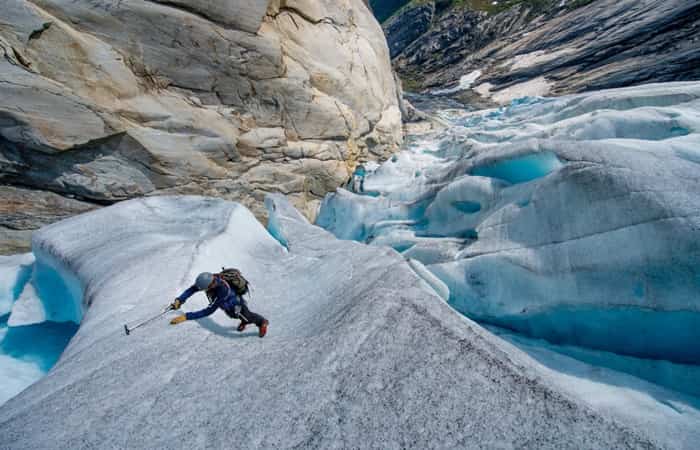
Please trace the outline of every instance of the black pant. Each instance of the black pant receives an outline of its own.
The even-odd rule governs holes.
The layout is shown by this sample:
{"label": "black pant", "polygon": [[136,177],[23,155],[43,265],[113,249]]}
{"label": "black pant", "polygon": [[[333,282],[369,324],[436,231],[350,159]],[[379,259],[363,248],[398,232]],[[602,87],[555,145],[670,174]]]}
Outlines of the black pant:
{"label": "black pant", "polygon": [[237,316],[234,311],[226,311],[230,318],[236,318],[240,319],[243,323],[253,323],[257,326],[260,327],[266,319],[262,316],[249,310],[246,304],[242,304],[240,312]]}

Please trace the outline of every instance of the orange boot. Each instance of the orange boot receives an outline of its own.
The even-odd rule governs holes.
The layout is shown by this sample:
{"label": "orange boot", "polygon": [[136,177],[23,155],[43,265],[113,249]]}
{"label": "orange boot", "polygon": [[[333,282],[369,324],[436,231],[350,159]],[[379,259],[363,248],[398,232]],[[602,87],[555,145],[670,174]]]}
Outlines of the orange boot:
{"label": "orange boot", "polygon": [[261,338],[265,336],[267,332],[267,330],[269,323],[267,320],[264,320],[262,324],[260,325],[259,330],[259,337]]}

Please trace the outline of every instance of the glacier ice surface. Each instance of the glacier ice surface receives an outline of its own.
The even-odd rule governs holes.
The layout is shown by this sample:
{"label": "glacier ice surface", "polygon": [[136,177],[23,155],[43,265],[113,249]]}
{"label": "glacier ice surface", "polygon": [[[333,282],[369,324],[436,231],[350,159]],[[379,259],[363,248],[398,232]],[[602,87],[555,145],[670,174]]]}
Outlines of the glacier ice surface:
{"label": "glacier ice surface", "polygon": [[[371,199],[345,192],[326,196],[317,223],[341,238],[388,246],[420,261],[449,288],[451,305],[470,317],[561,346],[575,346],[687,367],[690,380],[679,378],[675,388],[697,395],[692,383],[700,384],[699,374],[686,366],[700,363],[700,280],[700,82],[658,84],[552,98],[522,97],[499,109],[471,112],[448,110],[438,113],[453,125],[446,129],[412,138],[409,148],[368,176],[364,184],[382,195]],[[634,374],[668,386],[675,377],[660,378],[655,370],[639,368]]]}
{"label": "glacier ice surface", "polygon": [[[280,195],[268,200],[275,238],[242,206],[221,200],[192,197],[156,197],[129,201],[53,224],[35,233],[34,246],[75,276],[84,287],[84,315],[79,329],[49,374],[0,407],[0,435],[10,448],[86,448],[103,446],[106,441],[118,448],[230,448],[233,430],[244,430],[250,438],[241,444],[248,448],[343,447],[513,447],[532,442],[550,448],[660,445],[666,442],[602,409],[595,410],[560,387],[554,389],[542,366],[458,313],[434,292],[442,290],[418,276],[403,257],[391,249],[335,239],[330,233],[312,225]],[[165,318],[126,336],[121,325],[154,315],[203,270],[215,270],[224,265],[240,267],[253,286],[252,307],[271,319],[269,334],[261,340],[253,332],[236,333],[235,323],[219,311],[209,318],[172,327]],[[207,302],[200,294],[186,303],[184,310],[198,309]],[[617,403],[623,397],[623,389],[610,392]]]}
{"label": "glacier ice surface", "polygon": [[549,382],[597,410],[608,411],[623,422],[633,427],[646,430],[657,437],[666,448],[693,449],[700,438],[700,399],[677,393],[636,377],[641,372],[645,379],[649,373],[655,373],[654,382],[660,385],[674,385],[689,382],[687,388],[692,392],[698,392],[697,375],[698,367],[675,367],[669,362],[643,360],[574,347],[555,346],[545,341],[532,339],[495,327],[487,327],[492,332],[518,348],[539,364]]}

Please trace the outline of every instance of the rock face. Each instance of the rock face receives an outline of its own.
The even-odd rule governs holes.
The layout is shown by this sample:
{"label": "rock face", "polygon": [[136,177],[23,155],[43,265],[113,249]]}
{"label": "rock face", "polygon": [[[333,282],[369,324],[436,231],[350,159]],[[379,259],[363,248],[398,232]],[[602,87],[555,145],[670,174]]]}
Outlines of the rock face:
{"label": "rock face", "polygon": [[[531,95],[557,95],[653,82],[700,79],[700,3],[686,0],[596,0],[591,2],[521,1],[508,8],[488,6],[480,10],[453,5],[441,12],[434,7],[438,2],[419,2],[403,9],[384,24],[395,68],[407,83],[406,87],[415,90],[433,90],[457,85],[461,77],[480,70],[480,75],[472,84],[473,92],[464,87],[451,93],[469,102],[481,96],[496,103],[506,103],[517,97]],[[418,26],[414,24],[416,15],[421,17]]]}
{"label": "rock face", "polygon": [[[0,433],[7,448],[231,448],[232,442],[242,448],[531,448],[654,448],[655,440],[614,420],[608,412],[597,412],[552,385],[532,361],[457,313],[431,291],[396,251],[339,240],[309,223],[279,195],[270,199],[272,232],[287,248],[275,241],[243,206],[221,200],[189,197],[135,199],[48,226],[35,235],[35,248],[43,259],[57,261],[84,284],[87,309],[80,328],[52,372],[0,408]],[[236,333],[234,322],[219,311],[209,318],[172,327],[164,319],[125,336],[121,321],[135,321],[161,311],[164,298],[172,298],[191,283],[198,272],[226,264],[242,268],[255,289],[250,307],[268,317],[272,326],[263,340],[253,332]],[[190,311],[203,307],[207,302],[200,293],[183,307]],[[152,279],[172,280],[165,290]],[[136,223],[134,216],[148,217]]]}
{"label": "rock face", "polygon": [[0,186],[0,246],[0,254],[5,253],[11,254],[29,251],[32,231],[38,226],[43,226],[62,219],[94,209],[97,205],[79,201],[46,191],[23,189],[10,186]]}
{"label": "rock face", "polygon": [[321,195],[343,183],[359,158],[380,159],[395,150],[402,140],[399,100],[382,31],[362,0],[324,1],[283,0],[152,1],[64,0],[7,0],[0,12],[0,183],[73,196],[92,203],[107,204],[138,196],[166,193],[203,193],[242,201],[260,217],[265,215],[261,202],[266,192],[283,192],[311,217]]}
{"label": "rock face", "polygon": [[409,0],[369,0],[368,2],[372,9],[375,15],[380,22],[384,21],[400,8],[411,1]]}
{"label": "rock face", "polygon": [[407,47],[430,29],[435,13],[435,4],[430,2],[415,5],[405,10],[405,12],[390,20],[383,26],[387,37],[391,39],[389,44],[390,54],[392,58],[398,55]]}

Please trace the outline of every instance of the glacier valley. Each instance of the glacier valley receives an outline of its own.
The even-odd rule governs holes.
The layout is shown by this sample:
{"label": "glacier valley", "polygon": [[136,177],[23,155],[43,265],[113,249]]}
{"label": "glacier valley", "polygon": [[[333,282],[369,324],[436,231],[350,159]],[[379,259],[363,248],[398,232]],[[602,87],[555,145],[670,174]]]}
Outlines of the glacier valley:
{"label": "glacier valley", "polygon": [[666,83],[553,98],[524,97],[496,110],[476,111],[446,109],[435,112],[448,126],[444,129],[411,136],[407,149],[382,165],[371,167],[361,194],[343,190],[325,197],[317,223],[338,237],[396,249],[420,273],[437,294],[458,310],[538,359],[565,373],[570,362],[625,373],[696,398],[700,392],[700,237],[700,83]]}
{"label": "glacier valley", "polygon": [[[270,221],[266,230],[245,207],[233,202],[198,196],[153,197],[131,200],[54,223],[33,234],[32,254],[0,258],[0,404],[0,443],[11,448],[229,448],[235,443],[242,448],[694,448],[700,438],[700,195],[700,83],[668,83],[561,97],[519,99],[503,108],[485,111],[437,110],[443,129],[411,136],[406,149],[380,166],[370,166],[362,194],[341,189],[325,198],[315,226],[278,193],[265,198]],[[252,305],[271,320],[269,335],[260,340],[253,332],[236,333],[234,323],[220,311],[208,318],[171,327],[165,318],[126,336],[122,326],[157,314],[200,273],[224,266],[240,267],[253,286]],[[194,311],[207,304],[200,294],[184,307]],[[249,439],[241,440],[232,430],[244,430]]]}

